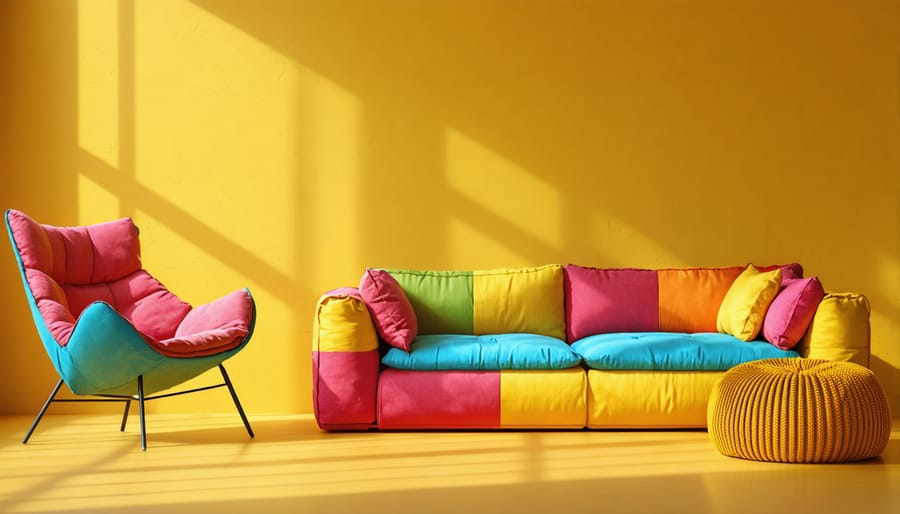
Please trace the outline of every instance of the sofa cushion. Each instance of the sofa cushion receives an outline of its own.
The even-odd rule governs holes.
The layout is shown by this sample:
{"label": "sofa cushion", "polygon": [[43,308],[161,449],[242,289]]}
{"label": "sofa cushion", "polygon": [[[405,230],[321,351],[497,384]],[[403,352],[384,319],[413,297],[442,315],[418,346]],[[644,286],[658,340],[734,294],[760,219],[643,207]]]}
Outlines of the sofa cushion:
{"label": "sofa cushion", "polygon": [[657,330],[669,332],[715,332],[718,313],[721,303],[734,281],[744,270],[744,266],[736,267],[665,269],[659,270],[659,326]]}
{"label": "sofa cushion", "polygon": [[417,316],[419,334],[457,334],[476,335],[498,333],[533,333],[561,339],[565,337],[565,311],[562,267],[558,265],[473,271],[425,271],[392,269],[388,270],[403,288]]}
{"label": "sofa cushion", "polygon": [[776,269],[766,272],[761,271],[751,264],[735,279],[724,298],[717,315],[717,331],[734,336],[743,341],[750,341],[758,335],[768,308],[780,288],[782,269]]}
{"label": "sofa cushion", "polygon": [[563,289],[564,279],[562,267],[557,264],[535,267],[473,271],[473,334],[498,334],[515,332],[538,334],[558,339],[565,339],[566,318]]}
{"label": "sofa cushion", "polygon": [[419,334],[431,334],[448,333],[473,334],[473,312],[472,271],[436,271],[387,269],[402,287],[412,306],[417,317]]}
{"label": "sofa cushion", "polygon": [[763,335],[767,341],[782,349],[791,349],[799,342],[807,330],[820,302],[825,294],[822,284],[817,277],[799,278],[785,271],[780,291],[773,300],[765,316],[762,329]]}
{"label": "sofa cushion", "polygon": [[568,265],[565,269],[565,293],[567,309],[567,340],[571,342],[594,334],[611,332],[652,331],[658,330],[658,284],[656,271],[643,269],[602,269]]}
{"label": "sofa cushion", "polygon": [[431,335],[420,335],[413,344],[409,353],[393,348],[389,349],[381,362],[388,367],[409,370],[449,370],[564,369],[576,366],[582,361],[563,340],[541,335],[520,333],[510,333],[480,336],[455,334]]}
{"label": "sofa cushion", "polygon": [[[745,270],[745,266],[720,267],[716,268],[640,269],[621,268],[605,269],[569,265],[565,268],[567,313],[567,340],[571,342],[595,334],[613,332],[650,331],[685,332],[716,332],[719,309],[723,300],[737,277]],[[786,266],[777,265],[758,268],[765,271],[789,267],[800,275],[803,269],[797,263]]]}
{"label": "sofa cushion", "polygon": [[764,341],[752,341],[740,344],[734,336],[714,332],[702,333],[647,332],[643,333],[621,333],[599,334],[574,342],[571,346],[573,351],[582,357],[586,365],[592,369],[615,370],[713,371],[727,370],[733,366],[747,361],[765,358],[798,357],[797,352],[782,350]]}
{"label": "sofa cushion", "polygon": [[367,269],[360,281],[359,292],[372,314],[375,327],[382,339],[389,345],[408,351],[418,332],[418,325],[415,312],[403,289],[394,277],[385,270],[373,269]]}

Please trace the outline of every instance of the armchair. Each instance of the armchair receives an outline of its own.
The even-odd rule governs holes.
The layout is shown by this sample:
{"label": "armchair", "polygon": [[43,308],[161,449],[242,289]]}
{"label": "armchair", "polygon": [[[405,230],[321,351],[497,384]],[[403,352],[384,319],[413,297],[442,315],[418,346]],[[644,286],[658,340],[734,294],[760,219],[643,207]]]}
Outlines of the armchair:
{"label": "armchair", "polygon": [[[6,224],[38,334],[60,378],[23,440],[26,444],[50,404],[55,401],[119,401],[125,403],[121,427],[124,432],[132,399],[138,402],[140,413],[141,447],[146,451],[145,401],[226,386],[248,433],[253,438],[253,432],[222,362],[241,351],[251,338],[255,320],[255,303],[248,289],[235,291],[208,304],[194,307],[179,298],[141,267],[139,230],[129,218],[80,227],[60,227],[40,224],[18,210],[6,210]],[[212,386],[159,394],[215,367],[219,369],[223,382]],[[88,396],[92,398],[55,399],[63,383],[77,396]]]}

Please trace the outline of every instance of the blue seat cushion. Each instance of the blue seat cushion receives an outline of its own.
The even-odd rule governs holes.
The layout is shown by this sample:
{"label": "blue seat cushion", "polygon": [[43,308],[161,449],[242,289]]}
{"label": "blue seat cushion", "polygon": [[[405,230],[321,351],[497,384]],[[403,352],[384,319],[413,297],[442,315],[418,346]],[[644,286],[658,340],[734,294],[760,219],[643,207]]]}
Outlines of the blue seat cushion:
{"label": "blue seat cushion", "polygon": [[390,348],[381,360],[384,365],[393,368],[412,370],[541,370],[566,369],[580,364],[582,358],[575,354],[566,342],[552,337],[527,333],[510,333],[477,336],[453,334],[421,335],[417,337],[408,353],[398,348]]}
{"label": "blue seat cushion", "polygon": [[799,357],[796,351],[782,350],[767,342],[757,340],[745,342],[727,334],[710,333],[634,332],[630,333],[609,333],[590,336],[574,342],[572,348],[590,369],[611,370],[717,371],[723,371],[743,362],[769,358]]}

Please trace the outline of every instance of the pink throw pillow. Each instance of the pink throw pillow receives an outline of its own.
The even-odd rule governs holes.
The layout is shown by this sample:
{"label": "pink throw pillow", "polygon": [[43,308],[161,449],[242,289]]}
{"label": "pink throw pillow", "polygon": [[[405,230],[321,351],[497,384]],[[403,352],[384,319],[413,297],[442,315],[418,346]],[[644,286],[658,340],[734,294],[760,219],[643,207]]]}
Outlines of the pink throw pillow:
{"label": "pink throw pillow", "polygon": [[409,351],[418,331],[418,326],[416,314],[406,294],[396,279],[385,270],[373,269],[367,269],[362,278],[359,286],[360,294],[372,313],[377,331],[387,344],[405,351]]}
{"label": "pink throw pillow", "polygon": [[770,305],[764,320],[762,332],[766,340],[778,347],[785,350],[791,349],[801,340],[809,326],[821,300],[825,294],[823,286],[817,277],[801,278],[783,277],[781,289]]}

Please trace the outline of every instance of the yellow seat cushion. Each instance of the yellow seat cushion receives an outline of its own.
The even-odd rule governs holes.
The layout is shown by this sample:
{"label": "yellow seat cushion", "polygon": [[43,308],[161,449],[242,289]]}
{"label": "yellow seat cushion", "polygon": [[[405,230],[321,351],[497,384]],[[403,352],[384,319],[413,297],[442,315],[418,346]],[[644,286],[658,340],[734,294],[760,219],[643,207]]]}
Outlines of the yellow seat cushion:
{"label": "yellow seat cushion", "polygon": [[710,439],[719,452],[727,456],[760,461],[798,463],[818,463],[853,461],[876,457],[886,448],[891,433],[891,416],[886,394],[870,370],[857,364],[848,362],[833,362],[822,359],[787,358],[752,361],[737,366],[726,372],[711,393],[707,413],[707,422]]}

